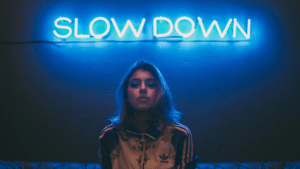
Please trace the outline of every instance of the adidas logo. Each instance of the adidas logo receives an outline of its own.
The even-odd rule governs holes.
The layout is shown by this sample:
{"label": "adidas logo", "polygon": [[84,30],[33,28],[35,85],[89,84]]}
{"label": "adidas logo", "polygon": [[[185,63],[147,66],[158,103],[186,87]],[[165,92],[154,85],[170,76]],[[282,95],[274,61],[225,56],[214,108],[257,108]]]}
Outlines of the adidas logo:
{"label": "adidas logo", "polygon": [[159,156],[161,160],[160,162],[164,163],[168,163],[167,159],[168,159],[169,156],[165,156],[165,154],[162,155],[164,156]]}

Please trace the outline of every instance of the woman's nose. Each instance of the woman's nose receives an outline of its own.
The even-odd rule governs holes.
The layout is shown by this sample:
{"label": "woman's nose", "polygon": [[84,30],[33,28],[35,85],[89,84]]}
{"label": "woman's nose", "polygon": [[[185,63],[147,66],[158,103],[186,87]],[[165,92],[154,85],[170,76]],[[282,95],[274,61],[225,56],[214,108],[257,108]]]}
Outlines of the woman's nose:
{"label": "woman's nose", "polygon": [[147,93],[147,89],[144,81],[141,83],[140,92],[141,93]]}
{"label": "woman's nose", "polygon": [[141,88],[140,90],[140,94],[147,94],[147,89],[146,88],[144,89]]}

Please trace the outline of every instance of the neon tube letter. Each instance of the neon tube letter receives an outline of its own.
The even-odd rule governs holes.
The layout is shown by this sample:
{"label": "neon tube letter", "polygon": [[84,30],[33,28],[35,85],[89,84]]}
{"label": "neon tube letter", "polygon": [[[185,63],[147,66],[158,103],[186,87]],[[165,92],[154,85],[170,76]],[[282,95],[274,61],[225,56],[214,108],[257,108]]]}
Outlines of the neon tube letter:
{"label": "neon tube letter", "polygon": [[[171,21],[171,20],[165,17],[155,17],[153,21],[153,35],[156,37],[165,37],[171,34],[173,30],[173,25]],[[167,33],[157,34],[157,20],[164,20],[168,22],[170,26],[170,28],[168,32]]]}
{"label": "neon tube letter", "polygon": [[[194,33],[195,29],[195,24],[191,18],[187,17],[181,17],[177,19],[175,23],[175,29],[179,35],[183,36],[183,38],[186,38],[190,36]],[[178,29],[178,25],[181,20],[188,20],[192,25],[192,30],[188,33],[184,33],[180,32],[179,27]]]}
{"label": "neon tube letter", "polygon": [[208,37],[214,25],[215,25],[219,34],[221,38],[225,38],[223,37],[225,36],[230,25],[232,21],[232,19],[229,19],[225,28],[223,32],[221,32],[221,30],[219,26],[217,21],[215,20],[214,19],[208,30],[207,31],[206,33],[202,20],[202,18],[198,17],[198,19],[201,29],[203,33],[204,37]]}
{"label": "neon tube letter", "polygon": [[[107,35],[110,29],[110,24],[108,20],[106,18],[102,17],[98,17],[94,19],[93,19],[90,24],[89,26],[89,30],[92,36],[93,36],[97,39],[100,39],[106,35]],[[107,26],[107,28],[105,32],[101,34],[97,35],[94,33],[93,29],[93,25],[96,21],[100,20],[101,20],[105,22]]]}
{"label": "neon tube letter", "polygon": [[72,33],[72,29],[68,26],[63,26],[58,24],[59,21],[63,21],[63,20],[68,22],[70,23],[72,22],[69,18],[65,17],[61,17],[57,18],[54,22],[54,25],[58,28],[62,29],[66,29],[70,32],[68,34],[64,35],[62,35],[58,34],[56,30],[53,30],[54,35],[58,37],[59,38],[68,38]]}
{"label": "neon tube letter", "polygon": [[246,39],[250,39],[250,33],[251,21],[252,20],[248,19],[247,26],[247,35],[245,32],[241,27],[237,21],[237,19],[234,19],[233,35],[234,39],[236,36],[236,27],[238,27],[241,32],[246,38]]}
{"label": "neon tube letter", "polygon": [[137,32],[130,20],[127,20],[126,24],[121,32],[120,31],[114,18],[111,18],[112,24],[113,22],[114,28],[115,28],[117,33],[120,38],[122,38],[124,35],[129,25],[134,34],[137,39],[140,35],[142,30],[145,23],[145,19],[143,17],[142,22]]}
{"label": "neon tube letter", "polygon": [[75,24],[74,33],[76,38],[88,38],[91,36],[89,35],[82,35],[84,34],[79,35],[78,32],[78,18],[75,18]]}

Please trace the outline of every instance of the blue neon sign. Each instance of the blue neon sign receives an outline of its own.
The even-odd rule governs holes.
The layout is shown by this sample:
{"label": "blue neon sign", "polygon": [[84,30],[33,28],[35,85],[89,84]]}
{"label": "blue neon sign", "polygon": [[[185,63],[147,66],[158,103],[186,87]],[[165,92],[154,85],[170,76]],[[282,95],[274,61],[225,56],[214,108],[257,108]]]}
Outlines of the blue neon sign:
{"label": "blue neon sign", "polygon": [[[251,20],[248,18],[247,23],[243,28],[236,18],[233,19],[229,18],[226,25],[220,27],[220,26],[217,20],[213,20],[209,26],[204,24],[202,17],[197,17],[196,23],[191,18],[184,16],[178,18],[174,24],[169,18],[160,16],[161,17],[155,17],[152,22],[150,22],[147,24],[153,23],[152,32],[147,32],[147,34],[151,34],[151,36],[146,36],[142,39],[140,37],[142,33],[144,28],[146,23],[146,19],[144,18],[139,22],[140,24],[134,26],[131,20],[127,20],[125,25],[122,29],[114,18],[108,19],[104,17],[97,17],[92,20],[88,26],[89,30],[89,34],[79,34],[79,22],[78,18],[71,19],[67,17],[59,17],[54,21],[55,29],[52,33],[58,38],[64,39],[71,38],[74,29],[74,37],[77,39],[88,39],[90,38],[101,39],[106,36],[108,36],[110,32],[114,31],[117,33],[117,37],[114,37],[115,40],[122,39],[129,28],[133,34],[135,38],[139,40],[150,40],[154,38],[166,38],[170,37],[170,35],[175,33],[177,36],[175,37],[185,38],[189,38],[197,31],[202,32],[202,37],[195,37],[195,40],[210,40],[210,35],[214,27],[217,31],[219,36],[219,40],[222,40],[225,36],[230,37],[234,40],[237,34],[238,29],[243,36],[243,40],[249,40],[251,36]],[[186,24],[190,25],[190,30],[184,32],[179,26],[181,22],[185,22]],[[111,29],[111,23],[112,23],[114,30]],[[101,23],[101,26],[95,26],[95,25]],[[231,26],[232,31],[228,31]]]}

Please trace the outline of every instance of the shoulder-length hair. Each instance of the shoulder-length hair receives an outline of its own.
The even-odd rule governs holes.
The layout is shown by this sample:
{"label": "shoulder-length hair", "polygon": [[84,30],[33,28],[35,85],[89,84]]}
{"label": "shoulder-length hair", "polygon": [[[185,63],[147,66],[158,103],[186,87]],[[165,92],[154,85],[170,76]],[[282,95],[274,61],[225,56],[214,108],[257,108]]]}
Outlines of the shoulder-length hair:
{"label": "shoulder-length hair", "polygon": [[145,61],[139,60],[130,67],[123,77],[121,82],[118,87],[115,94],[115,101],[117,109],[114,117],[110,117],[109,119],[114,126],[118,126],[124,129],[133,123],[133,116],[132,107],[128,101],[128,95],[127,90],[130,77],[139,69],[145,70],[150,72],[155,78],[159,83],[160,89],[161,87],[162,96],[159,101],[155,109],[155,119],[157,119],[164,124],[179,123],[181,117],[181,113],[175,109],[175,105],[169,88],[164,78],[157,67]]}

